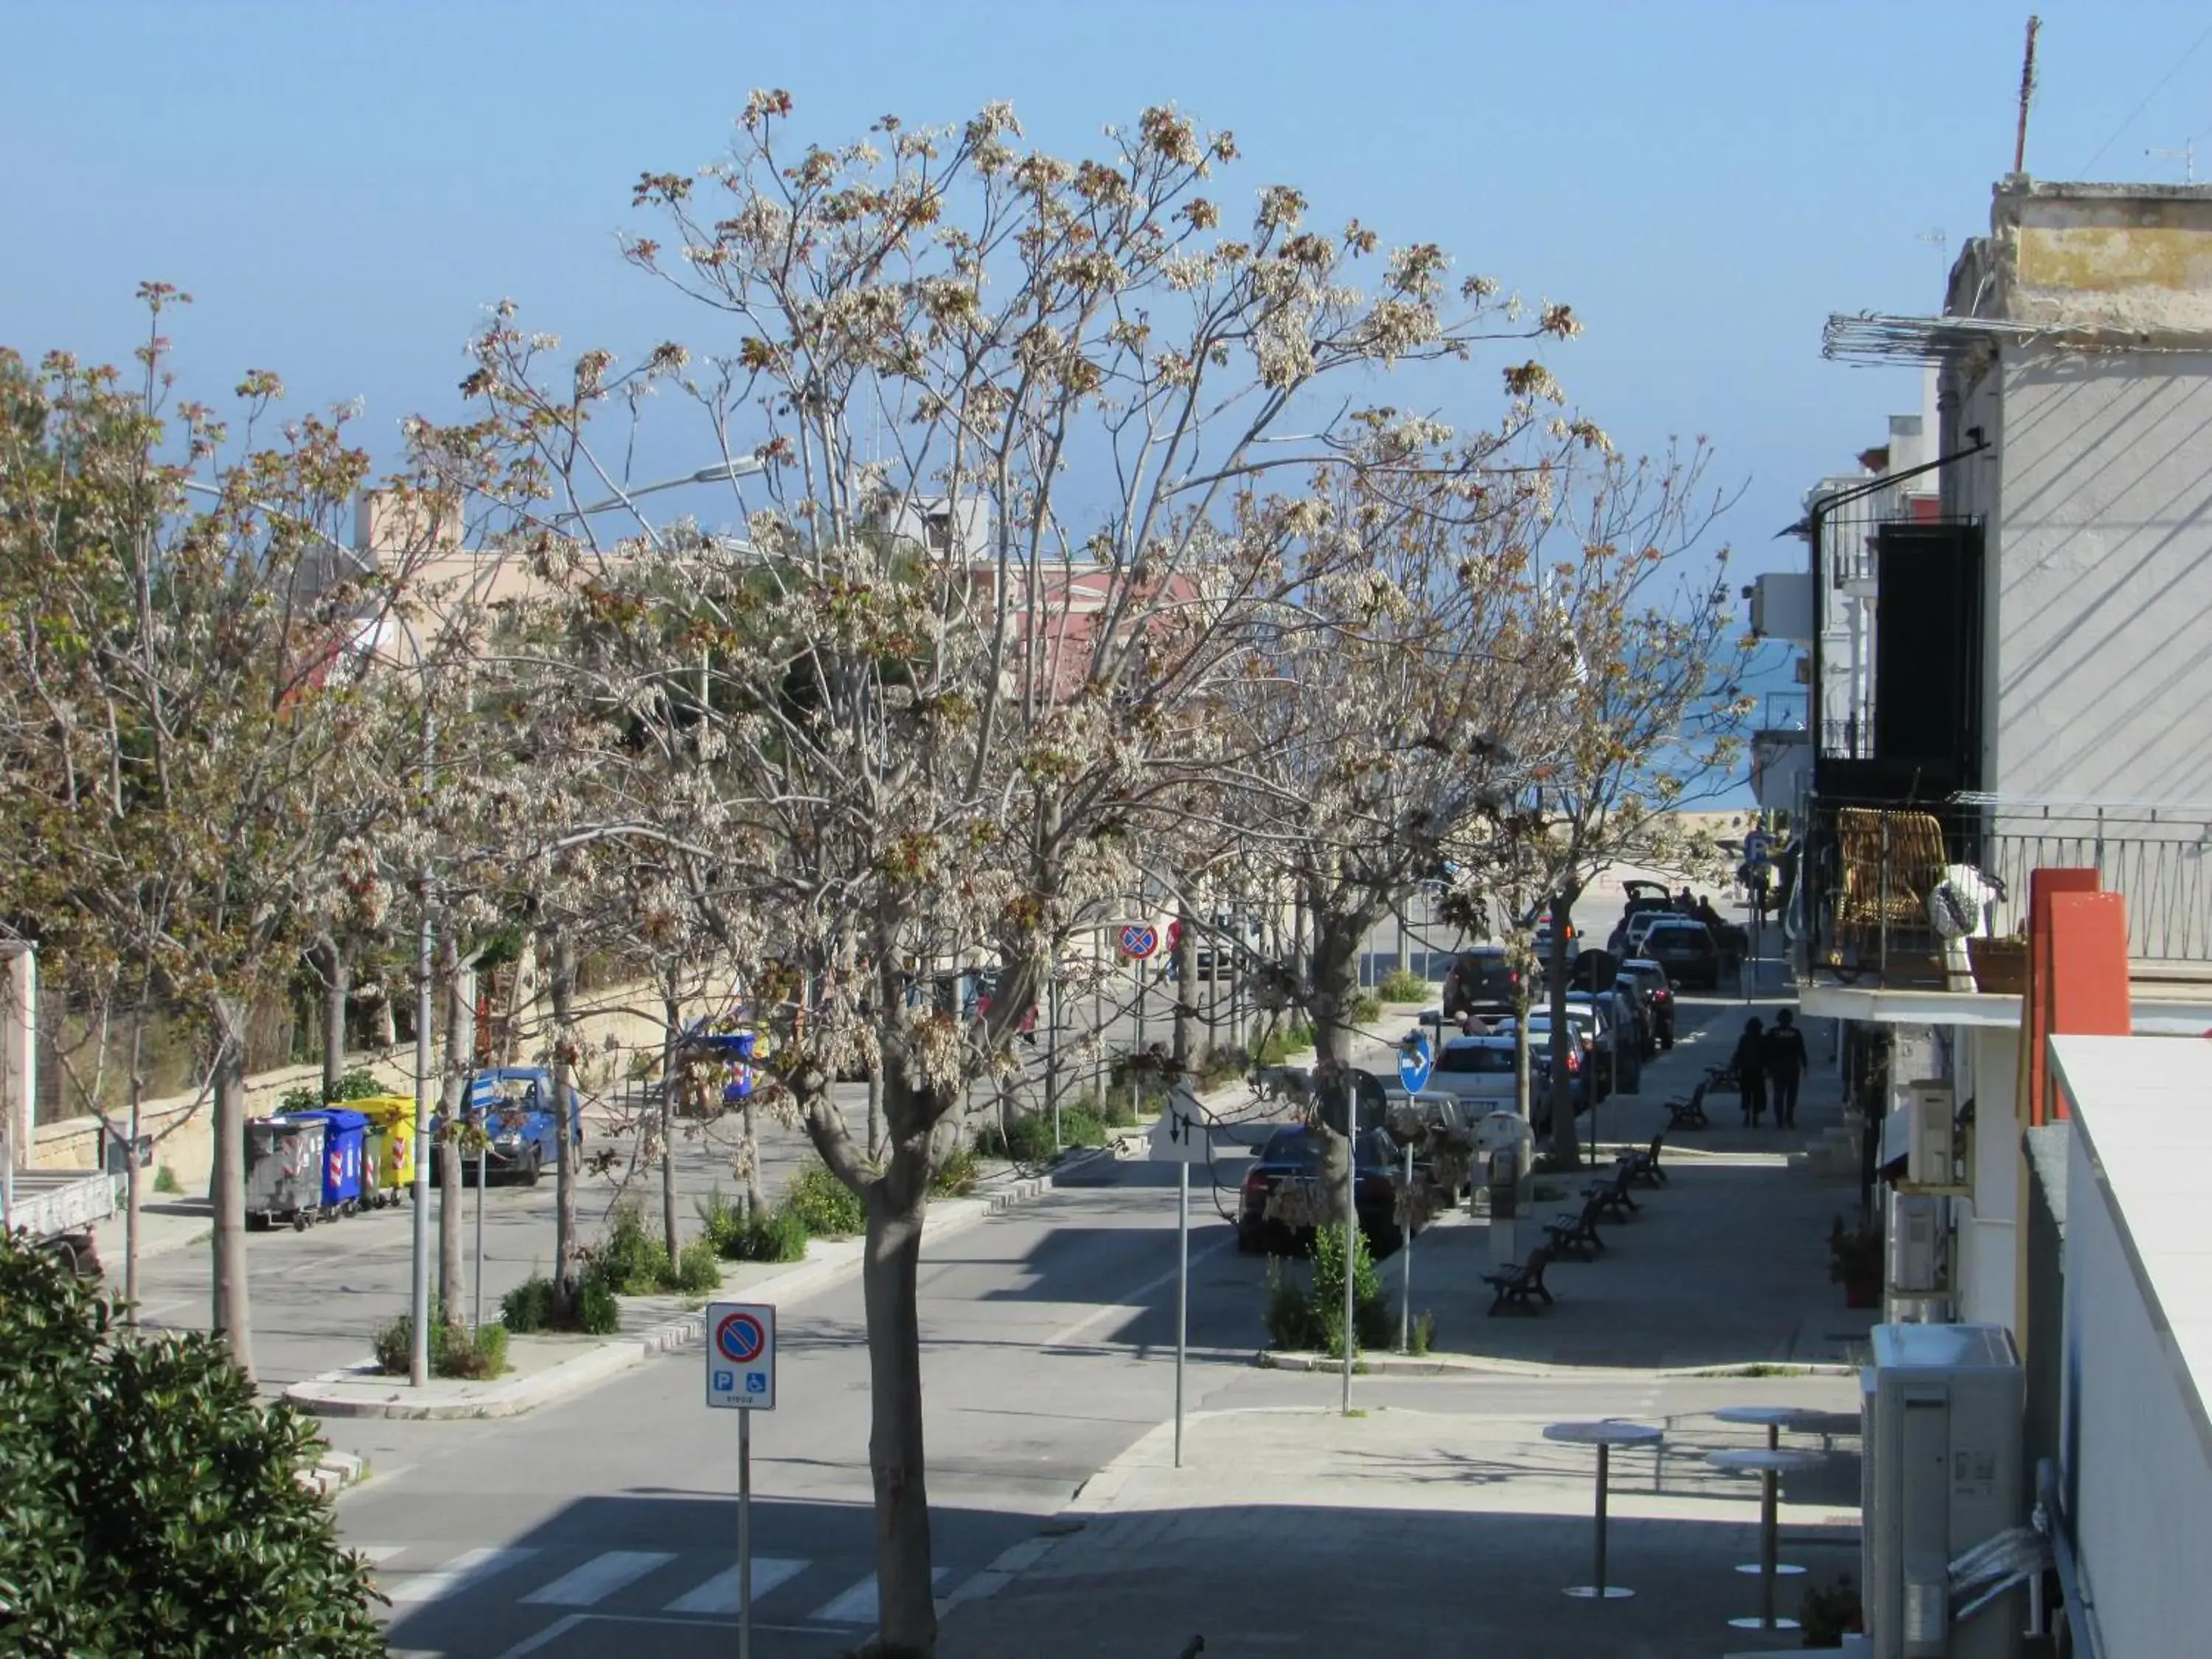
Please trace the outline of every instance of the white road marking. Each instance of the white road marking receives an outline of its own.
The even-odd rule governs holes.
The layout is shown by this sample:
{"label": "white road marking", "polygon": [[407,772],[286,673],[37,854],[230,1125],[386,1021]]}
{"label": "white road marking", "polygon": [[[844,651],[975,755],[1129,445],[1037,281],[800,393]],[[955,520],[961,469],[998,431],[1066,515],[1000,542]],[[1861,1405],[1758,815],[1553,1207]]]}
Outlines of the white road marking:
{"label": "white road marking", "polygon": [[350,1546],[354,1553],[366,1559],[374,1565],[380,1565],[402,1553],[409,1546],[403,1544],[378,1544],[371,1545]]}
{"label": "white road marking", "polygon": [[[734,1565],[720,1572],[667,1605],[665,1612],[698,1614],[733,1614],[739,1611],[739,1571]],[[804,1571],[810,1563],[806,1559],[757,1557],[752,1561],[751,1588],[755,1601]]]}
{"label": "white road marking", "polygon": [[[1152,1311],[1143,1299],[1176,1280],[1178,1270],[1170,1270],[1137,1288],[1120,1303],[1102,1307],[1048,1338],[1041,1346],[1047,1349],[1070,1344],[1094,1326],[1116,1316],[1133,1316]],[[1236,1241],[1233,1231],[1231,1237],[1192,1255],[1188,1261],[1194,1269],[1202,1261],[1233,1246]]]}
{"label": "white road marking", "polygon": [[[824,1623],[849,1624],[872,1623],[876,1619],[878,1601],[876,1575],[871,1574],[809,1615],[810,1620]],[[950,1569],[939,1567],[933,1571],[933,1585],[942,1581],[949,1575]]]}
{"label": "white road marking", "polygon": [[533,1548],[482,1547],[464,1553],[442,1567],[401,1578],[386,1592],[393,1605],[417,1604],[435,1600],[467,1588],[538,1554]]}
{"label": "white road marking", "polygon": [[592,1606],[676,1558],[673,1553],[617,1551],[605,1553],[520,1599],[526,1604],[580,1607]]}

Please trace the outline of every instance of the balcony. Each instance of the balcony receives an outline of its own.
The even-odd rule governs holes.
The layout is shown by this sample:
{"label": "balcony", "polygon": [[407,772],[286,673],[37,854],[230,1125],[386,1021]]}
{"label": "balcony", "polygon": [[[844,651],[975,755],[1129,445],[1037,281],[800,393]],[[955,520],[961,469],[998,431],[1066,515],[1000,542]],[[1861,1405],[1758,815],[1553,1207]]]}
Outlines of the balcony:
{"label": "balcony", "polygon": [[[1815,800],[1806,842],[1800,915],[1806,980],[1909,988],[2015,991],[2020,957],[2001,942],[2025,933],[2030,872],[2045,867],[2095,868],[2102,888],[2125,898],[2131,971],[2137,979],[2212,980],[2212,811],[2193,808],[2000,805],[1955,799],[1929,805]],[[1939,929],[1938,887],[1979,916],[1988,945],[1957,936],[1958,904]]]}

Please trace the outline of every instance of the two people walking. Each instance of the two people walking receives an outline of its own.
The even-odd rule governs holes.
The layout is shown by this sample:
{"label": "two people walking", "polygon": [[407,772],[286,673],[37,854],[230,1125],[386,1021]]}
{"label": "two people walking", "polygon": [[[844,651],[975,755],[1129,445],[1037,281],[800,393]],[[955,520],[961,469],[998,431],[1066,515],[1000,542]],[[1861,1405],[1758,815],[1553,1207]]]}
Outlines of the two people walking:
{"label": "two people walking", "polygon": [[1794,1127],[1800,1086],[1810,1061],[1802,1032],[1795,1026],[1793,1011],[1784,1008],[1777,1012],[1772,1027],[1765,1028],[1756,1016],[1748,1019],[1730,1061],[1740,1085],[1744,1124],[1759,1127],[1769,1103],[1771,1087],[1777,1127]]}

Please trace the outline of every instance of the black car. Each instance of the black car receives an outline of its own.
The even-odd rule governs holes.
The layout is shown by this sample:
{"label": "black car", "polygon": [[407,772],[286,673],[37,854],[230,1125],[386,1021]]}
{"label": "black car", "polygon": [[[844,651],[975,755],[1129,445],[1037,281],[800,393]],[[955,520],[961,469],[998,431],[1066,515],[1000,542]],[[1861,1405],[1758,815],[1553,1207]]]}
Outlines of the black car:
{"label": "black car", "polygon": [[1617,983],[1630,987],[1642,1000],[1649,1011],[1655,1036],[1661,1049],[1671,1049],[1674,1042],[1675,1014],[1672,987],[1663,965],[1649,958],[1632,958],[1620,964]]}
{"label": "black car", "polygon": [[1641,957],[1657,963],[1665,971],[1671,983],[1717,991],[1721,976],[1721,953],[1707,925],[1686,917],[1665,918],[1653,924],[1644,937],[1641,949]]}
{"label": "black car", "polygon": [[1518,972],[1510,963],[1503,945],[1478,945],[1458,952],[1444,977],[1442,990],[1442,1011],[1445,1020],[1454,1020],[1470,1012],[1483,1016],[1511,1013],[1519,982]]}
{"label": "black car", "polygon": [[[1256,1253],[1273,1245],[1293,1251],[1306,1249],[1313,1235],[1310,1226],[1295,1229],[1267,1218],[1268,1200],[1284,1182],[1319,1182],[1326,1132],[1308,1126],[1289,1126],[1273,1133],[1243,1182],[1237,1240],[1240,1252]],[[1403,1241],[1397,1217],[1397,1192],[1402,1169],[1402,1152],[1387,1133],[1378,1128],[1362,1131],[1356,1142],[1354,1201],[1359,1224],[1373,1256],[1379,1259],[1396,1250]]]}

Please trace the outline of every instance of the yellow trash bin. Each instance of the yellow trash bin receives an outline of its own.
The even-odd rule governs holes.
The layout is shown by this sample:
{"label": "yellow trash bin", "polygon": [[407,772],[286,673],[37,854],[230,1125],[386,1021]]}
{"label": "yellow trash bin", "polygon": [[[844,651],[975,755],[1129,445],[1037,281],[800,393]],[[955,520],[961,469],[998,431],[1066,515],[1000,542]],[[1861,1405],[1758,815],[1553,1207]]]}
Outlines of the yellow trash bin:
{"label": "yellow trash bin", "polygon": [[365,1115],[370,1121],[370,1139],[380,1203],[397,1203],[411,1186],[415,1173],[414,1101],[410,1097],[376,1096],[344,1102],[345,1106]]}

